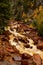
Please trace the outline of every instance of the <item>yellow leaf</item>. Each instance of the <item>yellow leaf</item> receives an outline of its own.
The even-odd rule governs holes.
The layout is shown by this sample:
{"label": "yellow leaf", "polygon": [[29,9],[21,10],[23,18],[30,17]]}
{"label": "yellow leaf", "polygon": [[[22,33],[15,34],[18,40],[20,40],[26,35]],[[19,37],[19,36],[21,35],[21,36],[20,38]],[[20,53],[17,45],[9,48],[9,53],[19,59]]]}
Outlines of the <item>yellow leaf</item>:
{"label": "yellow leaf", "polygon": [[26,17],[27,16],[23,11],[23,13],[22,17]]}

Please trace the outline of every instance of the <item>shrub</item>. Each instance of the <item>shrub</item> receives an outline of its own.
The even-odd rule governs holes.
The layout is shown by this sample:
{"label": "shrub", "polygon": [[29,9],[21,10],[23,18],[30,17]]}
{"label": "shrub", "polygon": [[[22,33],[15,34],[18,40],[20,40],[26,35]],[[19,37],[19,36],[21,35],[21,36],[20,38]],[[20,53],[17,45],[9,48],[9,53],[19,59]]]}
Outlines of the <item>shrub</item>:
{"label": "shrub", "polygon": [[42,36],[43,36],[43,10],[42,8],[39,12],[39,13],[33,22],[33,26],[37,29],[39,35]]}
{"label": "shrub", "polygon": [[43,23],[42,21],[38,27],[38,32],[40,36],[43,36]]}
{"label": "shrub", "polygon": [[9,0],[0,0],[0,34],[2,34],[4,30],[4,28],[7,24],[10,17],[10,5]]}

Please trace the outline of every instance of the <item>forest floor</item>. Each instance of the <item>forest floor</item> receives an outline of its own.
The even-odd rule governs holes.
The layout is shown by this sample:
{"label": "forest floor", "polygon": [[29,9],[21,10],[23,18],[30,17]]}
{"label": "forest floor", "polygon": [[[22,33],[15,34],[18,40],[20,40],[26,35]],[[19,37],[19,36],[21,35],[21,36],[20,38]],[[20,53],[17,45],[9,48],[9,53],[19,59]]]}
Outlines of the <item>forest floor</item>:
{"label": "forest floor", "polygon": [[[6,29],[6,31],[4,31],[3,35],[0,35],[0,65],[43,65],[43,37],[41,37],[38,34],[35,28],[28,27],[30,26],[18,21],[18,22],[13,20],[9,22],[9,24],[8,24],[8,28]],[[32,42],[34,42],[32,43],[33,45],[28,44],[29,43],[29,40],[31,40]],[[16,47],[19,44],[20,45],[19,49],[18,47]],[[33,47],[36,47],[34,50],[32,50]],[[10,43],[13,38],[13,42],[12,43]],[[25,51],[26,48],[28,51]],[[21,48],[23,48],[21,52]],[[31,50],[31,52],[29,52],[29,50]],[[13,42],[15,42],[14,44]],[[36,51],[35,51],[36,48]],[[28,40],[28,39],[30,39]],[[20,42],[20,44],[19,43]],[[22,47],[20,48],[20,47]],[[28,49],[30,49],[28,50]],[[39,50],[37,51],[37,50]],[[33,52],[31,53],[31,52]],[[34,44],[33,43],[34,43]],[[33,55],[32,55],[33,54]]]}

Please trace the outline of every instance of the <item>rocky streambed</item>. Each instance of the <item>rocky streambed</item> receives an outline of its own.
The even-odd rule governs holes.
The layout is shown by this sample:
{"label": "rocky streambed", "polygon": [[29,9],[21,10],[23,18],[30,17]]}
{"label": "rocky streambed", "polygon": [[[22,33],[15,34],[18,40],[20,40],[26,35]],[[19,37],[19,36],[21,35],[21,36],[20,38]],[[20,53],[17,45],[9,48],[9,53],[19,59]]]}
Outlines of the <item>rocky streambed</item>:
{"label": "rocky streambed", "polygon": [[18,21],[18,22],[13,20],[11,21],[9,22],[11,23],[9,23],[7,28],[5,28],[6,31],[2,34],[4,35],[0,35],[0,65],[43,65],[43,38],[39,36],[35,28],[31,28],[27,25]]}

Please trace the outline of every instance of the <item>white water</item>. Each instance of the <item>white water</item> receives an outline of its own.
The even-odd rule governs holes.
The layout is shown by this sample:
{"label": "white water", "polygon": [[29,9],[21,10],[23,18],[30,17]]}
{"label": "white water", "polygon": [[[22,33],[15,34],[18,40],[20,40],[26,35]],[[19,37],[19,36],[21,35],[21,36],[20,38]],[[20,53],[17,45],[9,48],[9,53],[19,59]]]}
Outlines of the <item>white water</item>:
{"label": "white water", "polygon": [[[18,41],[18,43],[12,40],[15,38],[12,36],[11,36],[9,41],[11,45],[17,46],[16,47],[22,55],[22,53],[27,53],[31,55],[35,54],[39,54],[42,58],[43,60],[43,51],[42,51],[38,49],[37,48],[34,44],[34,41],[31,39],[26,38],[30,41],[29,42],[28,44],[34,48],[30,49],[32,48],[26,48],[24,47],[22,42],[20,41]],[[11,31],[10,28],[8,30],[14,35],[17,37],[18,36],[23,38],[24,37],[26,36],[20,34],[19,32],[18,34],[15,28],[14,31]]]}

